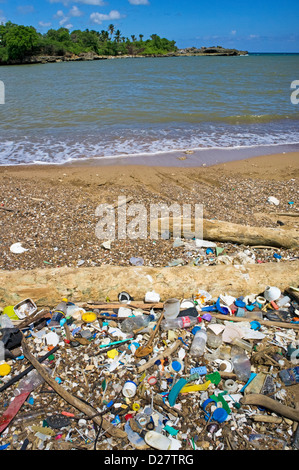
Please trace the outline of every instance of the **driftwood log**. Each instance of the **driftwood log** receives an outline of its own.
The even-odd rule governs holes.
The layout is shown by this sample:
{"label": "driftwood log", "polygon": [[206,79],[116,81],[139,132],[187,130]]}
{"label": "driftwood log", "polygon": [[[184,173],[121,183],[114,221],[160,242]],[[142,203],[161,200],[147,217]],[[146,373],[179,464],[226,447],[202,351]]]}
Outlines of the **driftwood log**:
{"label": "driftwood log", "polygon": [[169,235],[174,238],[178,237],[187,238],[201,238],[202,234],[202,239],[217,242],[228,242],[253,246],[259,245],[292,249],[299,247],[299,231],[295,229],[263,227],[258,227],[247,225],[241,225],[224,221],[204,219],[200,222],[193,218],[169,217],[162,217],[151,221],[151,231],[152,235],[157,237],[164,232],[169,230]]}
{"label": "driftwood log", "polygon": [[283,416],[290,419],[294,421],[299,421],[299,410],[282,404],[279,402],[273,399],[261,394],[249,394],[243,397],[242,397],[240,401],[242,405],[253,405],[263,407],[268,409],[279,415]]}
{"label": "driftwood log", "polygon": [[55,392],[61,396],[64,400],[83,413],[90,418],[97,424],[103,428],[107,433],[114,437],[123,438],[127,436],[125,432],[115,426],[100,416],[95,416],[95,409],[92,407],[86,404],[79,399],[75,397],[67,391],[52,378],[34,356],[30,352],[26,341],[24,337],[21,343],[24,355],[41,376]]}

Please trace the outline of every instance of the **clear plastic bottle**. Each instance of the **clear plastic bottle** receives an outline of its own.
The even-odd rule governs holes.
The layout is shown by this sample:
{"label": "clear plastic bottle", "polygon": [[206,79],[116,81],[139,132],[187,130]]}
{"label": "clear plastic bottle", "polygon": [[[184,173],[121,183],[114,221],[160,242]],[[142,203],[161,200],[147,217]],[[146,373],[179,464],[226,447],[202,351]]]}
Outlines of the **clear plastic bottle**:
{"label": "clear plastic bottle", "polygon": [[67,306],[68,302],[65,298],[63,301],[58,304],[54,311],[52,315],[51,320],[49,323],[49,327],[51,328],[52,327],[60,326],[60,321],[66,316],[67,312]]}
{"label": "clear plastic bottle", "polygon": [[24,377],[20,380],[18,386],[14,391],[14,395],[16,396],[20,394],[21,393],[27,392],[29,393],[35,389],[44,382],[44,380],[41,376],[36,370],[32,370]]}
{"label": "clear plastic bottle", "polygon": [[222,342],[222,336],[221,334],[217,335],[214,333],[210,331],[208,331],[207,334],[207,343],[211,348],[216,349],[221,346]]}
{"label": "clear plastic bottle", "polygon": [[142,327],[146,327],[148,326],[150,322],[155,320],[155,315],[149,314],[151,315],[138,315],[134,317],[129,317],[125,319],[125,320],[121,322],[121,330],[125,333],[133,333],[133,331]]}
{"label": "clear plastic bottle", "polygon": [[207,339],[207,333],[204,329],[200,329],[195,333],[191,346],[190,351],[190,355],[193,356],[202,356],[204,353],[206,345]]}
{"label": "clear plastic bottle", "polygon": [[166,319],[162,320],[161,325],[161,329],[165,331],[166,330],[174,329],[187,328],[195,325],[199,322],[198,321],[197,317],[193,317],[184,316],[170,319]]}
{"label": "clear plastic bottle", "polygon": [[231,358],[234,372],[236,375],[238,380],[245,382],[247,382],[250,377],[251,373],[251,364],[249,359],[245,351],[240,348],[236,346],[233,346],[231,352]]}

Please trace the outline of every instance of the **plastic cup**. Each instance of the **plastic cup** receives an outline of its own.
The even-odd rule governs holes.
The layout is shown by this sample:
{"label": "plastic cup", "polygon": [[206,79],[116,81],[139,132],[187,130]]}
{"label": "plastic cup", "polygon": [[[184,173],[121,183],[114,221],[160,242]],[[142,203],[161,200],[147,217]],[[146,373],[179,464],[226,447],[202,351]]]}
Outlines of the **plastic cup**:
{"label": "plastic cup", "polygon": [[132,381],[126,381],[124,385],[122,391],[123,395],[127,398],[132,398],[136,393],[137,389],[137,385]]}
{"label": "plastic cup", "polygon": [[172,319],[177,317],[180,311],[180,302],[179,300],[175,298],[172,298],[165,301],[164,306],[164,317],[168,319]]}

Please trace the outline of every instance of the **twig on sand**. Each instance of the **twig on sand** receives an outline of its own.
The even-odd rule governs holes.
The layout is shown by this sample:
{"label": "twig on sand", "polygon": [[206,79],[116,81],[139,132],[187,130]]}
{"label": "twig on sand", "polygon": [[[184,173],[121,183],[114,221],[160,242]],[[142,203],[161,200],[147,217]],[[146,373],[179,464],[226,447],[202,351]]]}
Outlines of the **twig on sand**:
{"label": "twig on sand", "polygon": [[94,416],[94,408],[83,402],[79,399],[75,397],[67,391],[52,378],[47,372],[39,363],[35,358],[30,352],[26,341],[24,337],[21,344],[25,356],[41,376],[56,393],[60,395],[63,399],[83,413],[89,417],[92,417],[93,421],[100,426],[109,434],[114,437],[124,438],[128,435],[123,431],[119,429],[109,422],[100,416]]}

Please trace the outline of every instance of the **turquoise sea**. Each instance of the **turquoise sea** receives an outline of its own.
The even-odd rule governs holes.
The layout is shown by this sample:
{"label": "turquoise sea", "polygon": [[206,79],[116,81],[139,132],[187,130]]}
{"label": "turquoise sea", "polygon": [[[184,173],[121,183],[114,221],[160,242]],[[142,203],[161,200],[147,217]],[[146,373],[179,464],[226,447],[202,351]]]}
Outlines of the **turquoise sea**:
{"label": "turquoise sea", "polygon": [[299,149],[299,104],[291,103],[291,83],[299,78],[299,54],[257,54],[237,57],[197,57],[133,58],[79,62],[63,62],[59,63],[0,67],[0,77],[5,87],[5,103],[0,105],[0,165],[29,164],[33,163],[58,164],[90,158],[94,159],[138,155],[148,156],[180,150],[197,150],[206,152],[219,149],[232,150],[252,149],[256,154]]}

